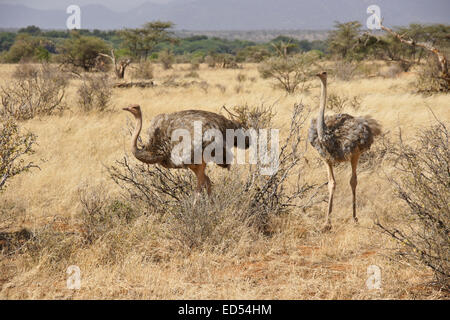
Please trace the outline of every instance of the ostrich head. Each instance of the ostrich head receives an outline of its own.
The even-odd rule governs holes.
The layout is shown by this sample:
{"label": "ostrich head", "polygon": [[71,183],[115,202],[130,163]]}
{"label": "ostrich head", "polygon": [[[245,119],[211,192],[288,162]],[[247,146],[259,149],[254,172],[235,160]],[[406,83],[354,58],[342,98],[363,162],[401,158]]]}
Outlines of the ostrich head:
{"label": "ostrich head", "polygon": [[322,81],[326,82],[327,78],[327,72],[324,71],[315,75],[320,78]]}
{"label": "ostrich head", "polygon": [[137,118],[141,117],[141,110],[139,105],[131,105],[122,109],[131,113]]}

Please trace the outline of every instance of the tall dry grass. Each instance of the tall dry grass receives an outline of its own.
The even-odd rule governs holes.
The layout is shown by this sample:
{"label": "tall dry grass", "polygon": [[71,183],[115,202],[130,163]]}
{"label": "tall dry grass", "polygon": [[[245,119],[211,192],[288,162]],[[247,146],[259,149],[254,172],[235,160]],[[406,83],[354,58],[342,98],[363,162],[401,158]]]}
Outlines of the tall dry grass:
{"label": "tall dry grass", "polygon": [[[182,86],[163,85],[167,78],[182,79],[188,65],[175,65],[169,71],[155,66],[155,88],[114,89],[111,101],[112,112],[85,114],[76,104],[80,80],[71,79],[65,96],[69,109],[62,114],[24,121],[20,124],[38,136],[36,153],[29,158],[42,169],[16,176],[0,196],[0,210],[15,218],[15,223],[0,232],[0,244],[3,250],[0,256],[0,297],[26,299],[46,298],[69,299],[93,298],[164,299],[172,298],[211,299],[409,299],[413,298],[434,299],[448,298],[447,293],[428,285],[434,275],[427,267],[399,262],[390,258],[395,242],[383,236],[374,224],[378,217],[391,222],[405,207],[393,193],[386,176],[396,174],[394,166],[382,157],[377,158],[375,151],[386,152],[378,141],[370,157],[362,164],[358,179],[358,225],[352,223],[350,177],[348,165],[341,165],[336,172],[337,186],[333,216],[334,231],[324,234],[319,230],[324,218],[327,194],[326,173],[313,148],[309,147],[303,158],[303,167],[288,179],[292,186],[298,177],[316,187],[312,203],[304,208],[297,207],[279,214],[270,214],[264,233],[235,217],[236,206],[216,208],[204,198],[197,211],[188,206],[184,216],[170,216],[170,207],[160,209],[164,217],[142,209],[111,179],[109,169],[129,151],[128,115],[119,109],[131,103],[140,104],[144,115],[144,133],[151,118],[160,113],[194,108],[220,112],[223,105],[229,107],[250,105],[274,104],[276,113],[272,126],[281,130],[281,139],[286,139],[294,104],[301,102],[312,109],[311,117],[317,112],[318,80],[310,81],[311,89],[301,94],[286,96],[282,90],[274,89],[271,82],[260,78],[255,64],[246,64],[244,69],[212,69],[202,64],[196,72],[208,85],[207,91],[198,85]],[[400,127],[404,141],[410,141],[434,120],[429,108],[445,123],[449,123],[450,96],[442,94],[427,96],[415,94],[413,73],[391,79],[375,78],[330,82],[330,93],[343,97],[358,97],[360,105],[356,111],[350,103],[342,105],[341,111],[357,115],[369,114],[382,123],[386,138],[392,138]],[[240,168],[234,166],[230,172],[211,165],[208,169],[216,197],[222,198],[240,188],[236,183]],[[69,290],[66,286],[66,268],[75,264],[81,268],[82,285],[80,290]],[[370,265],[378,265],[383,273],[381,290],[369,290],[366,285],[367,269]],[[0,68],[0,81],[6,84],[12,76],[15,67],[3,64]],[[23,227],[30,230],[31,234],[19,233]],[[188,242],[185,237],[193,234],[197,237]],[[191,173],[183,172],[188,179],[192,180]],[[238,81],[244,77],[253,81]],[[305,127],[300,131],[305,136]]]}

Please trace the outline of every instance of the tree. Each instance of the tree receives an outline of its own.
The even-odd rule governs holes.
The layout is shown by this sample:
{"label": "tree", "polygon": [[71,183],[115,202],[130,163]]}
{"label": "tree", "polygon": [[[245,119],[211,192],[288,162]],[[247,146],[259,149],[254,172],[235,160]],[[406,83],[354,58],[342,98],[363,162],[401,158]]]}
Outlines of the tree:
{"label": "tree", "polygon": [[123,79],[124,77],[126,68],[130,65],[131,61],[132,60],[128,58],[124,58],[117,60],[115,54],[114,49],[111,49],[111,55],[103,54],[104,53],[99,53],[100,56],[103,56],[109,58],[112,62],[114,66],[114,70],[117,78],[119,79]]}
{"label": "tree", "polygon": [[123,40],[122,45],[129,50],[133,57],[145,60],[158,44],[165,41],[170,41],[172,42],[177,41],[173,35],[173,31],[169,30],[175,25],[171,22],[166,22],[156,21],[146,23],[142,28],[132,29],[126,29],[120,32],[120,36]]}
{"label": "tree", "polygon": [[45,38],[41,37],[33,37],[26,33],[22,33],[17,35],[14,44],[10,47],[8,52],[5,58],[6,62],[16,63],[23,59],[34,60],[43,60],[48,61],[50,57],[50,52],[55,51],[55,46],[53,42]]}
{"label": "tree", "polygon": [[359,41],[358,41],[361,31],[361,24],[357,21],[350,21],[352,22],[343,23],[335,22],[335,30],[331,31],[328,38],[329,48],[330,52],[344,59],[352,59],[356,58],[358,50]]}
{"label": "tree", "polygon": [[262,78],[266,79],[271,78],[276,80],[280,86],[286,90],[288,94],[292,94],[298,89],[299,85],[305,82],[313,72],[311,67],[320,57],[314,52],[309,52],[291,56],[283,57],[272,57],[263,62],[258,68]]}
{"label": "tree", "polygon": [[283,36],[278,36],[277,38],[273,39],[270,43],[271,47],[276,51],[277,55],[284,57],[285,57],[289,54],[295,53],[299,52],[299,42],[295,39],[289,37]]}
{"label": "tree", "polygon": [[401,42],[409,45],[415,47],[422,48],[434,54],[436,57],[439,63],[440,72],[439,77],[442,81],[441,82],[441,91],[447,92],[450,88],[450,75],[448,71],[448,64],[447,59],[444,53],[435,46],[431,44],[424,42],[417,42],[404,36],[397,33],[391,29],[382,25],[381,26],[382,30],[383,30],[394,36]]}
{"label": "tree", "polygon": [[254,46],[249,46],[242,49],[237,53],[237,61],[242,62],[244,61],[249,62],[254,62],[258,63],[269,57],[271,55],[269,51],[265,46],[261,45],[256,45]]}
{"label": "tree", "polygon": [[26,28],[22,28],[18,30],[18,33],[26,33],[30,35],[35,36],[41,35],[41,29],[38,27],[33,25],[31,26],[27,26]]}
{"label": "tree", "polygon": [[9,50],[10,48],[14,43],[16,36],[16,34],[12,32],[0,32],[0,52]]}
{"label": "tree", "polygon": [[62,59],[63,64],[69,64],[74,66],[83,68],[83,70],[88,71],[92,70],[96,65],[98,57],[100,53],[106,53],[109,51],[109,47],[107,43],[103,40],[96,37],[90,36],[82,36],[77,32],[72,32],[70,39],[65,40],[63,46],[61,47]]}

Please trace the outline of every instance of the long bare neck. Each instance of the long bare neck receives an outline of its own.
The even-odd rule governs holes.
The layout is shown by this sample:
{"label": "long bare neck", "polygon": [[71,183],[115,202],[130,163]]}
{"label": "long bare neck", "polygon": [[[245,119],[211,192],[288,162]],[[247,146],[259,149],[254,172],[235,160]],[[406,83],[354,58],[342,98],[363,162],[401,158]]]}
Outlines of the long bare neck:
{"label": "long bare neck", "polygon": [[136,125],[132,136],[132,152],[135,157],[139,159],[139,156],[141,151],[137,146],[137,141],[139,137],[142,127],[142,115],[140,115],[135,117],[136,121]]}
{"label": "long bare neck", "polygon": [[320,105],[319,114],[317,120],[317,131],[319,140],[323,140],[323,134],[325,126],[324,114],[325,110],[327,94],[327,86],[326,79],[321,79],[321,88]]}

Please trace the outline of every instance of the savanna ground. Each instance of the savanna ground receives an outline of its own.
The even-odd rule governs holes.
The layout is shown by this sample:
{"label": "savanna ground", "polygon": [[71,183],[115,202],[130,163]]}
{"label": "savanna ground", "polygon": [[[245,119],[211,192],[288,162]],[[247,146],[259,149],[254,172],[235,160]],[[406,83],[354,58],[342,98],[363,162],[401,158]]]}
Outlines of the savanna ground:
{"label": "savanna ground", "polygon": [[[211,69],[202,64],[196,79],[185,78],[189,65],[177,65],[171,70],[155,69],[155,88],[114,89],[109,111],[84,113],[76,104],[79,80],[72,80],[65,98],[69,108],[60,115],[47,116],[25,121],[21,125],[37,135],[36,153],[30,158],[41,167],[13,178],[0,198],[0,206],[16,216],[16,223],[8,231],[53,229],[60,236],[56,239],[47,239],[52,245],[43,243],[38,253],[3,252],[0,256],[0,298],[5,299],[445,299],[449,296],[430,284],[433,274],[425,267],[392,258],[396,244],[374,225],[377,220],[396,224],[404,206],[394,194],[387,177],[396,174],[391,166],[383,161],[373,166],[361,166],[358,177],[357,200],[359,224],[355,224],[351,217],[350,167],[348,163],[336,169],[337,186],[332,217],[333,229],[329,234],[320,232],[327,206],[326,169],[317,158],[315,150],[309,145],[301,174],[302,179],[317,186],[317,201],[305,210],[294,209],[281,215],[271,216],[268,223],[269,233],[257,233],[244,226],[236,228],[233,235],[222,237],[228,244],[213,242],[189,249],[169,233],[155,216],[147,215],[87,245],[71,240],[80,233],[79,216],[83,209],[79,196],[85,188],[101,190],[102,196],[114,199],[127,196],[111,179],[107,169],[130,151],[127,121],[130,116],[120,109],[132,103],[141,105],[144,117],[143,140],[150,119],[159,113],[190,109],[201,109],[220,113],[222,106],[273,104],[276,113],[273,126],[286,134],[294,104],[301,102],[311,109],[315,117],[318,107],[319,81],[312,78],[310,90],[291,95],[273,87],[271,81],[260,79],[256,65],[246,64],[243,69]],[[356,111],[349,103],[341,111],[356,115],[370,114],[382,124],[384,133],[394,139],[400,127],[404,141],[411,141],[423,127],[435,124],[435,119],[430,110],[444,123],[450,123],[450,96],[443,94],[424,96],[414,93],[414,71],[391,78],[375,77],[342,81],[330,78],[328,92],[351,98],[358,95],[361,106]],[[227,192],[225,178],[232,173],[210,164],[208,171],[213,183],[213,193]],[[81,290],[68,290],[66,268],[74,264],[81,269]],[[368,278],[367,270],[372,264],[381,268],[381,289],[368,289],[366,282]],[[208,85],[181,87],[166,86],[161,83],[172,73],[181,81],[206,81]],[[14,70],[15,65],[0,65],[1,84],[8,82]]]}

